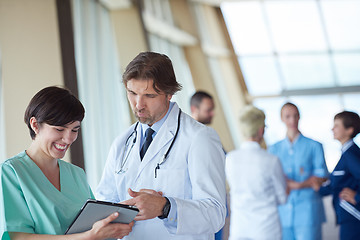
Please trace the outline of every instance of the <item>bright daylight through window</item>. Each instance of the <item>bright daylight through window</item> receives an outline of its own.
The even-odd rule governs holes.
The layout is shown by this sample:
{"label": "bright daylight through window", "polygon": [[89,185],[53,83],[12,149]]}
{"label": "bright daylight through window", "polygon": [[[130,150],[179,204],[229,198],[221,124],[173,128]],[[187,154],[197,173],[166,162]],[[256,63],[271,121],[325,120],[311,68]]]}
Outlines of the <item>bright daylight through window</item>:
{"label": "bright daylight through window", "polygon": [[[266,138],[267,144],[271,144],[285,136],[285,130],[280,120],[280,108],[285,101],[291,101],[298,105],[301,114],[300,129],[303,134],[323,143],[328,168],[331,172],[336,164],[340,154],[340,146],[334,139],[331,131],[334,115],[344,109],[360,113],[360,48],[360,14],[360,0],[309,0],[297,1],[256,0],[252,1],[236,1],[224,3],[221,7],[249,92],[249,97],[253,99],[255,105],[265,111],[267,118],[267,127]],[[360,142],[359,136],[355,141]]]}

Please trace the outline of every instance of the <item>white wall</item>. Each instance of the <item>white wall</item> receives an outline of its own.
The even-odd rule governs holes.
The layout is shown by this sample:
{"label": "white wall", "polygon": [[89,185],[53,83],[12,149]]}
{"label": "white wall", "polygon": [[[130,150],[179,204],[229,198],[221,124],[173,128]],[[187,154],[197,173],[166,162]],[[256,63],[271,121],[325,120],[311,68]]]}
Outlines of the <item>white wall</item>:
{"label": "white wall", "polygon": [[5,143],[1,144],[6,152],[6,158],[10,157],[24,150],[29,144],[31,140],[28,130],[23,120],[23,115],[26,107],[32,96],[38,91],[44,87],[52,85],[62,85],[63,81],[60,48],[56,8],[56,4],[55,0],[0,0],[0,43],[2,75],[2,82],[3,114],[0,114],[4,121],[4,133]]}

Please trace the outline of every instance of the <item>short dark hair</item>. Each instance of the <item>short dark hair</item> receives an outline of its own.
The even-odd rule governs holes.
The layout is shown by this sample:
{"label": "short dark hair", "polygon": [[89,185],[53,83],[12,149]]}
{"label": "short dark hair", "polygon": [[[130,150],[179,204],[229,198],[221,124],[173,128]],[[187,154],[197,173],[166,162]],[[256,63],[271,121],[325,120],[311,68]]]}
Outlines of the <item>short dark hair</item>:
{"label": "short dark hair", "polygon": [[166,94],[173,95],[177,92],[181,90],[182,87],[180,83],[177,82],[171,60],[166,55],[158,53],[152,52],[141,52],[128,64],[123,75],[123,82],[126,88],[128,80],[135,79],[153,80],[153,87],[156,92],[162,91]]}
{"label": "short dark hair", "polygon": [[294,104],[290,102],[286,102],[282,107],[280,112],[282,116],[283,109],[286,107],[294,107],[297,111],[300,117],[300,112],[297,106]]}
{"label": "short dark hair", "polygon": [[360,119],[358,114],[354,112],[347,111],[343,111],[335,115],[334,120],[337,119],[343,120],[342,121],[342,122],[345,128],[347,129],[352,127],[354,129],[352,134],[350,138],[354,138],[360,131]]}
{"label": "short dark hair", "polygon": [[26,109],[24,116],[24,120],[27,125],[29,129],[31,138],[35,139],[36,135],[30,125],[30,120],[33,116],[37,121],[40,124],[44,123],[55,126],[63,126],[69,123],[76,121],[82,121],[84,117],[85,111],[84,107],[78,99],[67,89],[61,87],[51,86],[52,87],[47,87],[39,91],[31,100],[29,104]]}
{"label": "short dark hair", "polygon": [[212,100],[214,98],[211,95],[204,91],[198,91],[196,92],[195,92],[192,96],[190,100],[190,106],[194,106],[198,108],[199,107],[201,103],[204,98],[208,98]]}

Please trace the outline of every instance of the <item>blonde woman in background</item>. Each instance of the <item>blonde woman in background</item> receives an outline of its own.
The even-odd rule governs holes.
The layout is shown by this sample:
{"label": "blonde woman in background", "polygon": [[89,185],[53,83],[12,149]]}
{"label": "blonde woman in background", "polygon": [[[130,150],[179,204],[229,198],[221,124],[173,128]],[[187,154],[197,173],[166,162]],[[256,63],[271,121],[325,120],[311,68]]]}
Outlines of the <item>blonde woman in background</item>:
{"label": "blonde woman in background", "polygon": [[226,174],[230,189],[230,206],[231,210],[230,223],[230,235],[229,240],[250,239],[263,240],[267,239],[272,240],[281,239],[281,227],[277,209],[278,205],[286,202],[286,180],[280,162],[276,156],[270,154],[265,150],[260,147],[260,143],[263,139],[265,124],[265,114],[260,110],[252,106],[248,106],[243,109],[240,118],[240,127],[243,139],[240,149],[228,153],[226,157]]}

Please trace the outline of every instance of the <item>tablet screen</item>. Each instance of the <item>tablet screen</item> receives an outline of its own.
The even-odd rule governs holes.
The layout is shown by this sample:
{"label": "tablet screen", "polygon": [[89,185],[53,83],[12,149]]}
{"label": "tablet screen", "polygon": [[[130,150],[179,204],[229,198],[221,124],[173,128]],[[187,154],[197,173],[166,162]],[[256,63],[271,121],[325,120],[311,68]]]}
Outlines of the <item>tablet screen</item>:
{"label": "tablet screen", "polygon": [[88,199],[81,209],[76,217],[65,233],[66,234],[80,233],[87,231],[91,229],[94,223],[107,217],[117,211],[119,214],[118,218],[113,221],[115,223],[129,223],[132,221],[139,211],[136,207],[122,204],[108,202],[95,200],[92,199]]}

